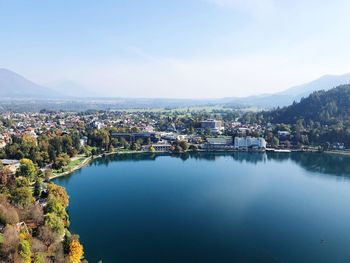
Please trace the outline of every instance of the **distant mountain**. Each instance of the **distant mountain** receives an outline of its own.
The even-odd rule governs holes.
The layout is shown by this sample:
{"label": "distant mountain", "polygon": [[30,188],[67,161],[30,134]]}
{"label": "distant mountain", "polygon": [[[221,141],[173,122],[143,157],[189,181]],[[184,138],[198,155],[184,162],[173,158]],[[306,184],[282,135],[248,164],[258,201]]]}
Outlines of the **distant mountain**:
{"label": "distant mountain", "polygon": [[295,123],[299,120],[303,120],[307,123],[312,122],[318,122],[324,125],[329,125],[336,124],[340,127],[347,127],[350,123],[350,84],[346,85],[342,85],[327,91],[323,90],[314,92],[306,98],[304,98],[298,103],[294,103],[290,106],[268,112],[266,112],[265,118],[274,123],[287,123],[291,124]]}
{"label": "distant mountain", "polygon": [[[119,98],[104,98],[100,95],[75,82],[67,80],[59,81],[46,85],[47,87],[37,84],[12,71],[5,69],[0,69],[0,99],[62,99],[75,100],[81,98],[85,100],[89,98],[97,98],[102,99],[102,101],[96,102],[100,105],[105,104],[111,108],[158,108],[169,107],[173,108],[180,107],[203,106],[210,105],[223,105],[236,108],[238,107],[255,106],[261,108],[274,108],[286,106],[292,104],[294,101],[299,102],[301,98],[308,96],[311,93],[318,90],[328,90],[334,87],[344,84],[350,84],[350,74],[338,75],[327,75],[308,83],[290,88],[284,91],[273,94],[265,94],[240,98],[204,99],[147,99],[138,98],[133,99]],[[94,106],[97,103],[93,102]]]}
{"label": "distant mountain", "polygon": [[310,94],[315,91],[322,90],[328,90],[337,86],[344,84],[350,84],[350,72],[349,74],[339,75],[327,75],[323,76],[318,79],[308,83],[292,87],[284,91],[278,93],[253,96],[242,98],[232,98],[227,104],[240,105],[250,105],[264,107],[269,108],[286,106],[292,104],[294,101],[299,102],[301,98],[306,97]]}
{"label": "distant mountain", "polygon": [[277,94],[282,95],[284,95],[298,97],[301,99],[301,97],[305,97],[309,95],[313,92],[319,90],[328,90],[341,85],[346,84],[350,84],[350,73],[342,75],[327,75],[323,76],[318,79],[311,82],[293,87],[286,90]]}
{"label": "distant mountain", "polygon": [[58,81],[57,81],[46,84],[46,86],[59,93],[64,94],[68,97],[77,98],[95,97],[98,96],[96,93],[88,89],[79,83],[76,82],[71,80],[60,80]]}
{"label": "distant mountain", "polygon": [[0,69],[0,98],[31,98],[39,99],[50,98],[54,98],[58,96],[63,97],[57,92],[37,84],[33,82],[14,72],[7,69]]}

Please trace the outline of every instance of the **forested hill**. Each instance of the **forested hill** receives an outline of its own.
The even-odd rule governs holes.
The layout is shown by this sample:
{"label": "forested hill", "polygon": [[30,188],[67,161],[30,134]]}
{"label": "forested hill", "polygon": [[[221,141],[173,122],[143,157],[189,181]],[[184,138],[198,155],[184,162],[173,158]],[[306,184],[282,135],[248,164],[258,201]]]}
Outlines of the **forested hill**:
{"label": "forested hill", "polygon": [[323,125],[342,124],[350,124],[350,84],[346,85],[342,85],[327,91],[322,90],[314,92],[307,97],[303,99],[298,103],[294,103],[290,106],[264,113],[266,114],[265,118],[272,123],[286,123],[293,124],[302,119],[305,123],[318,122]]}

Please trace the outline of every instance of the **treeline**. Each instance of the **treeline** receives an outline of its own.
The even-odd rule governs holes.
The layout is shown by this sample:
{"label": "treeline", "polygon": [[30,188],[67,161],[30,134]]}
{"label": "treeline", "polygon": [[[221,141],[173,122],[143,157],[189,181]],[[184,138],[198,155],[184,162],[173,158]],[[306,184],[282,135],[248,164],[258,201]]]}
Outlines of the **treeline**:
{"label": "treeline", "polygon": [[85,149],[80,145],[80,134],[76,131],[69,134],[63,134],[59,131],[54,132],[50,132],[46,134],[40,134],[37,139],[31,135],[25,134],[21,137],[13,135],[11,139],[12,143],[7,145],[0,153],[0,159],[19,159],[28,158],[38,165],[39,167],[43,167],[48,164],[52,163],[57,167],[61,166],[62,159],[66,160],[80,153],[84,153]]}
{"label": "treeline", "polygon": [[286,130],[290,132],[295,143],[305,144],[326,145],[332,143],[340,142],[344,143],[346,147],[350,147],[350,85],[342,85],[327,91],[317,91],[304,98],[298,103],[295,102],[290,106],[269,111],[265,111],[256,113],[251,112],[243,114],[240,120],[244,123],[257,123],[266,126],[270,123],[275,125],[278,124],[277,129],[271,132],[276,136],[277,130]]}
{"label": "treeline", "polygon": [[50,177],[49,170],[44,173],[40,172],[32,161],[28,159],[22,159],[17,174],[13,174],[8,168],[0,164],[0,224],[3,228],[0,234],[0,262],[23,262],[28,263],[32,262],[36,263],[53,262],[80,262],[83,256],[83,248],[79,241],[79,237],[70,233],[68,229],[69,225],[69,218],[66,211],[69,201],[68,196],[64,188],[51,183],[46,180]]}
{"label": "treeline", "polygon": [[343,85],[327,91],[322,90],[314,92],[308,97],[303,99],[298,103],[294,103],[290,106],[275,110],[267,113],[263,116],[266,120],[271,122],[295,124],[297,121],[302,120],[306,124],[318,122],[322,125],[350,125],[350,85]]}

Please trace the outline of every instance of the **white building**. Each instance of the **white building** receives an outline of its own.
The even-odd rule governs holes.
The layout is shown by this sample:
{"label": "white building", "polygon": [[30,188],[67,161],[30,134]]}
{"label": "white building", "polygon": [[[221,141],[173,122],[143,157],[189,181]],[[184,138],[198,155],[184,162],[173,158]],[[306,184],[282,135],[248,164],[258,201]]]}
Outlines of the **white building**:
{"label": "white building", "polygon": [[91,127],[99,130],[103,128],[104,128],[105,125],[103,123],[96,121],[94,121],[90,123]]}
{"label": "white building", "polygon": [[170,148],[173,146],[167,143],[159,143],[155,144],[142,146],[142,151],[145,152],[149,152],[151,147],[153,147],[155,152],[168,152],[172,149]]}
{"label": "white building", "polygon": [[6,145],[7,144],[5,138],[1,133],[0,136],[0,149],[4,148]]}
{"label": "white building", "polygon": [[255,149],[266,149],[266,143],[265,139],[260,137],[258,138],[251,137],[247,136],[249,137],[235,137],[234,144],[234,148],[237,149],[246,149],[246,150],[250,148]]}
{"label": "white building", "polygon": [[290,132],[286,131],[278,131],[278,136],[281,137],[285,137],[283,138],[290,136]]}
{"label": "white building", "polygon": [[153,144],[152,146],[156,152],[166,152],[170,151],[172,146],[169,144]]}

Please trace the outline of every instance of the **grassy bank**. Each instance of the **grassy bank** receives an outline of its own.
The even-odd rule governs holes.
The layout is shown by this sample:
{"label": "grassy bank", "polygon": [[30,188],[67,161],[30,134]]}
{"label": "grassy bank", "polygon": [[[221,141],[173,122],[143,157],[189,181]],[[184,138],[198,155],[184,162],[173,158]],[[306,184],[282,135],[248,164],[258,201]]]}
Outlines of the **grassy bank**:
{"label": "grassy bank", "polygon": [[90,163],[93,160],[107,156],[117,154],[127,154],[142,153],[138,151],[123,150],[121,151],[117,151],[105,153],[99,155],[86,157],[87,156],[79,156],[71,159],[68,165],[63,167],[62,169],[54,170],[53,171],[53,175],[49,178],[52,179],[60,177],[65,176],[66,176],[84,167]]}

